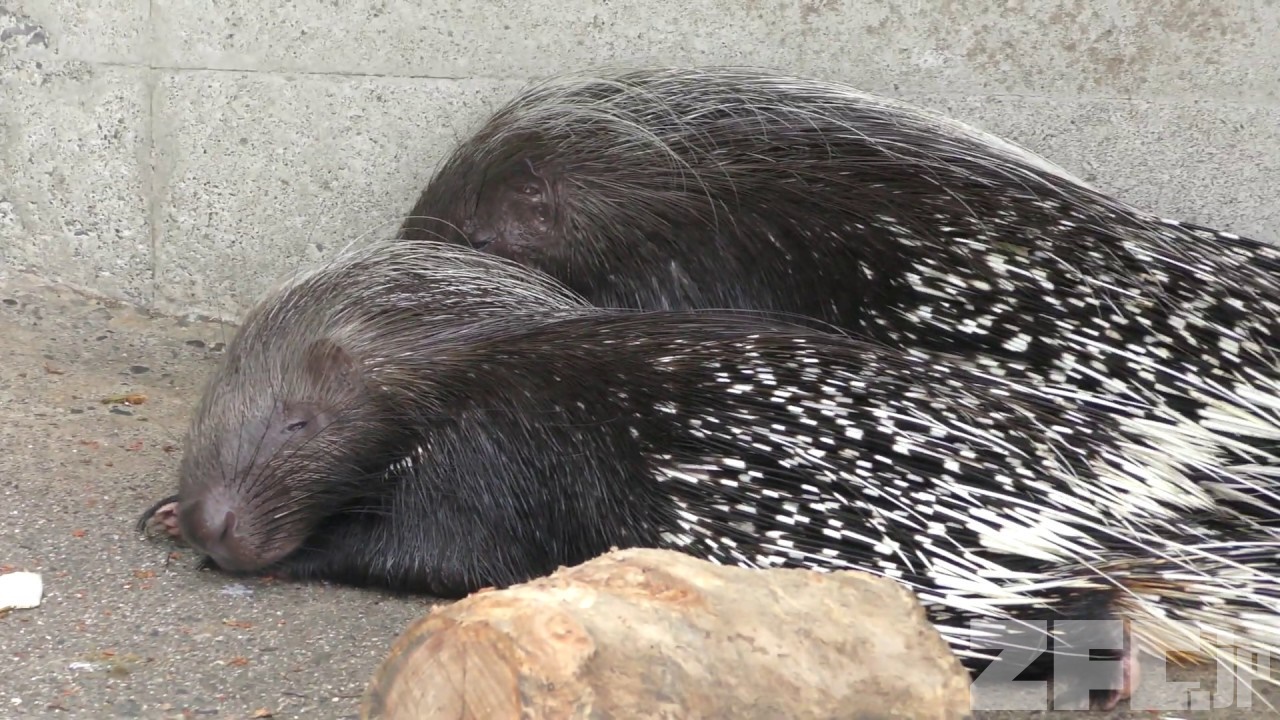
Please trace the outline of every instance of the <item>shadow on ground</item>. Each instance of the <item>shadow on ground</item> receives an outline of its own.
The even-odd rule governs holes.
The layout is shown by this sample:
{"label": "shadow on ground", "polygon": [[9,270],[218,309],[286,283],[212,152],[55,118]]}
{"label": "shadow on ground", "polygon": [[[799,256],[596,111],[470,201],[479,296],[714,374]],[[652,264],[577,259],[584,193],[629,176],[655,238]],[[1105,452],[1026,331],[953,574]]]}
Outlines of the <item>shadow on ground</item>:
{"label": "shadow on ground", "polygon": [[[0,283],[0,446],[0,567],[41,572],[46,592],[41,607],[0,616],[0,718],[49,717],[231,718],[355,718],[365,682],[397,634],[429,607],[431,601],[337,587],[236,579],[194,569],[196,557],[164,541],[144,539],[133,525],[146,506],[171,492],[186,415],[228,332],[218,325],[149,317],[132,308],[99,301],[16,275]],[[1255,699],[1255,709],[1224,709],[1207,712],[1117,713],[1109,717],[1182,717],[1247,718],[1280,717]],[[103,400],[130,394],[146,396],[140,405],[105,404]],[[991,718],[1052,717],[1026,711],[979,714]],[[1211,687],[1213,671],[1178,674]],[[1060,717],[1096,717],[1082,712],[1061,712]],[[1280,707],[1280,693],[1271,692],[1267,700]]]}

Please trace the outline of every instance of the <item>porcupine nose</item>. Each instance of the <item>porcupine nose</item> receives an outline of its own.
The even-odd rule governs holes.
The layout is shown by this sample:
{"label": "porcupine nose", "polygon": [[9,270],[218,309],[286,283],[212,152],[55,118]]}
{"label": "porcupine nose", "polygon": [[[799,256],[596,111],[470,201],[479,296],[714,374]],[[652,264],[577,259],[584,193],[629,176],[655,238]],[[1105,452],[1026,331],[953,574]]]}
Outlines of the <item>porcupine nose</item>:
{"label": "porcupine nose", "polygon": [[227,503],[206,497],[189,503],[182,503],[180,522],[183,533],[192,544],[205,553],[220,567],[228,571],[247,571],[255,569],[260,565],[251,549],[245,542],[240,530],[236,513]]}

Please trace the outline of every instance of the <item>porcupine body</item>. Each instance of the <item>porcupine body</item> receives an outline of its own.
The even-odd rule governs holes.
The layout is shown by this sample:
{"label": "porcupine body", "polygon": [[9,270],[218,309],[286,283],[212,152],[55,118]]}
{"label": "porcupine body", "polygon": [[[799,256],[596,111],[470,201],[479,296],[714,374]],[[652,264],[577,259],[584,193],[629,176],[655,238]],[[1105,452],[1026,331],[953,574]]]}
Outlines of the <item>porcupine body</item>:
{"label": "porcupine body", "polygon": [[945,355],[896,350],[747,313],[629,312],[593,308],[534,275],[465,249],[396,243],[340,258],[269,297],[248,316],[198,407],[184,448],[179,494],[181,531],[222,567],[452,596],[526,580],[622,546],[669,547],[717,562],[748,566],[867,570],[900,580],[918,593],[941,632],[972,665],[991,658],[966,622],[1129,618],[1147,646],[1199,647],[1182,634],[1203,626],[1264,650],[1280,645],[1279,545],[1207,494],[1198,480],[1221,473],[1213,459],[1174,435],[1157,438],[1083,406],[1073,392],[1010,380]]}
{"label": "porcupine body", "polygon": [[599,306],[654,309],[743,308],[797,313],[899,347],[965,354],[994,373],[1092,393],[1104,412],[1109,400],[1150,406],[1152,416],[1176,422],[1188,441],[1216,446],[1225,462],[1247,470],[1272,467],[1272,477],[1246,488],[1229,479],[1210,488],[1226,501],[1266,522],[1280,517],[1280,359],[1280,250],[1262,242],[1157,217],[1096,190],[1029,151],[935,113],[833,83],[747,68],[704,67],[612,70],[552,78],[511,100],[454,151],[425,188],[401,230],[402,237],[465,243],[545,271]]}

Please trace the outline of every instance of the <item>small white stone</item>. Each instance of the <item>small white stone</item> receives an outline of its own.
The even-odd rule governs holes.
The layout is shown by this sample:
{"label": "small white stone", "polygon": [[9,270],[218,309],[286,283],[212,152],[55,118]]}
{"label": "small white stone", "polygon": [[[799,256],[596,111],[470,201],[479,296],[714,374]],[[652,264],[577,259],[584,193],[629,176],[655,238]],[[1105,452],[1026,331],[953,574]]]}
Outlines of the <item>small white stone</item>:
{"label": "small white stone", "polygon": [[15,609],[28,609],[38,607],[41,602],[43,591],[42,575],[32,572],[14,572],[0,576],[0,611]]}

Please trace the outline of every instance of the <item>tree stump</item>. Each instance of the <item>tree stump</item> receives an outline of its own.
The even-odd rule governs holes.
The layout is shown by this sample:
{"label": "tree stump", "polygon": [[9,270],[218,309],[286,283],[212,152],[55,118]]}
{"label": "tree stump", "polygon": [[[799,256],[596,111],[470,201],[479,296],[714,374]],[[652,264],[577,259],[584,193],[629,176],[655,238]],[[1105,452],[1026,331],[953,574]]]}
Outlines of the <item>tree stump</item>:
{"label": "tree stump", "polygon": [[896,582],[859,572],[820,573],[797,570],[757,570],[720,566],[671,551],[625,549],[502,591],[482,591],[455,603],[436,607],[401,634],[369,683],[361,712],[366,720],[416,719],[499,720],[522,718],[720,718],[731,719],[868,718],[959,719],[971,716],[969,675],[930,623],[914,594]]}

